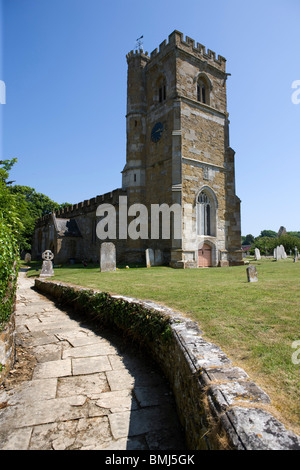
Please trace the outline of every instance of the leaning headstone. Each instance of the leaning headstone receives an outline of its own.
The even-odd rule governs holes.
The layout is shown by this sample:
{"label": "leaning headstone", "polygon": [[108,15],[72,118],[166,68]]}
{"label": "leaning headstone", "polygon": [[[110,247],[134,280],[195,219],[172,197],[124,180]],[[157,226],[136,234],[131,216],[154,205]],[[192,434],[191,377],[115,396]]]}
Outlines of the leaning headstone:
{"label": "leaning headstone", "polygon": [[102,272],[111,271],[115,271],[116,269],[116,249],[114,243],[108,242],[104,242],[101,244],[100,255],[100,271]]}
{"label": "leaning headstone", "polygon": [[247,272],[248,283],[249,282],[257,282],[258,280],[257,275],[257,271],[255,266],[251,265],[246,268]]}
{"label": "leaning headstone", "polygon": [[154,264],[154,252],[150,247],[148,250],[147,248],[145,252],[146,258],[146,264],[147,268],[153,266]]}
{"label": "leaning headstone", "polygon": [[25,256],[24,260],[26,264],[27,263],[30,263],[31,261],[31,255],[30,253],[26,253]]}
{"label": "leaning headstone", "polygon": [[47,250],[43,252],[42,256],[43,262],[41,272],[39,277],[49,277],[54,276],[53,263],[52,261],[54,257],[54,254],[50,251],[52,250]]}
{"label": "leaning headstone", "polygon": [[261,259],[260,250],[257,248],[255,248],[255,256],[256,260],[260,260]]}

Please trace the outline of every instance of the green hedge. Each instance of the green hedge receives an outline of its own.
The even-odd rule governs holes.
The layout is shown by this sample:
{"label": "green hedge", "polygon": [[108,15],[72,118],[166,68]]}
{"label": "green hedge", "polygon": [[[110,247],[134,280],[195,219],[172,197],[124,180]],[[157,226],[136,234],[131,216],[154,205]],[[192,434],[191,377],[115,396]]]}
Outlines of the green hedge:
{"label": "green hedge", "polygon": [[80,310],[80,312],[88,315],[108,326],[114,326],[125,331],[128,336],[136,337],[141,343],[153,342],[156,338],[161,338],[167,341],[171,336],[170,319],[169,317],[154,310],[148,309],[142,305],[134,302],[129,302],[122,298],[118,299],[113,297],[107,293],[101,292],[98,293],[91,290],[73,288],[49,282],[49,293],[55,295],[63,305],[67,305]]}
{"label": "green hedge", "polygon": [[10,228],[0,216],[0,331],[2,330],[5,324],[9,319],[11,314],[13,311],[16,289],[17,274],[18,268],[18,246],[16,240],[11,231]]}

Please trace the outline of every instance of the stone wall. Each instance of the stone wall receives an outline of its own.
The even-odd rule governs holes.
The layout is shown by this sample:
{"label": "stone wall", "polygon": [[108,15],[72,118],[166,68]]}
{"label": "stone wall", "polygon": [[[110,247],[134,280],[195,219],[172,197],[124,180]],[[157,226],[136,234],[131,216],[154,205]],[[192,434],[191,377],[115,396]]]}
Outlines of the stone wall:
{"label": "stone wall", "polygon": [[[162,334],[154,340],[149,341],[145,338],[141,338],[147,345],[147,349],[160,366],[168,379],[176,400],[178,416],[185,431],[188,448],[195,450],[220,450],[224,449],[245,450],[300,450],[300,437],[287,430],[269,411],[270,400],[267,394],[252,381],[244,370],[233,366],[232,362],[219,347],[205,340],[196,322],[172,310],[154,303],[121,296],[109,296],[112,302],[137,305],[145,309],[145,314],[153,312],[169,319],[170,334],[167,341]],[[39,292],[57,297],[66,304],[70,297],[69,292],[74,288],[77,293],[73,298],[79,298],[78,292],[92,292],[88,289],[71,287],[63,283],[52,281],[45,281],[36,279],[35,286]],[[114,322],[113,308],[110,318]],[[85,310],[88,311],[88,305],[84,305]],[[73,299],[71,306],[76,306]],[[140,337],[140,333],[135,337]]]}
{"label": "stone wall", "polygon": [[2,384],[13,367],[15,359],[15,311],[11,315],[9,320],[6,325],[4,329],[0,331],[0,384]]}

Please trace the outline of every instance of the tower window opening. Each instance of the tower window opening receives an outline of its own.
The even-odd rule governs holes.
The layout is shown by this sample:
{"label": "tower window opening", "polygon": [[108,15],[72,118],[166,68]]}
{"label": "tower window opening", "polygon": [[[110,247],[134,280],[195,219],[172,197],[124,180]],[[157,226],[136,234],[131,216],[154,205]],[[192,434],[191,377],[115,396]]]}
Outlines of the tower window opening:
{"label": "tower window opening", "polygon": [[161,103],[163,100],[163,92],[162,94],[163,90],[161,86],[159,89],[159,102]]}
{"label": "tower window opening", "polygon": [[161,103],[166,100],[167,93],[165,80],[163,80],[160,84],[158,90],[159,99],[159,103]]}
{"label": "tower window opening", "polygon": [[208,88],[202,79],[197,82],[197,101],[198,101],[204,104],[209,104],[209,97]]}

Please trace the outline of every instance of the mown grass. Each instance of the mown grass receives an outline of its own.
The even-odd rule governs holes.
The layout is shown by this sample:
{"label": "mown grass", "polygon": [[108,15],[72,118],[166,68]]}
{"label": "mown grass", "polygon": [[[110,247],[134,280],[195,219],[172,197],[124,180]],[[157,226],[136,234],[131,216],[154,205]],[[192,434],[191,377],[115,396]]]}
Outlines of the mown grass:
{"label": "mown grass", "polygon": [[[291,429],[300,435],[300,402],[299,398],[300,376],[300,365],[292,363],[292,354],[296,351],[292,347],[293,342],[300,339],[300,263],[295,263],[290,259],[276,262],[270,259],[252,262],[257,268],[259,281],[255,283],[247,283],[246,266],[237,267],[183,270],[176,270],[166,267],[120,269],[114,272],[100,273],[99,268],[91,265],[85,267],[77,265],[56,268],[54,279],[101,290],[106,292],[120,294],[142,299],[149,299],[162,303],[194,318],[199,324],[207,340],[219,345],[235,364],[245,369],[254,381],[263,387],[272,399],[275,414]],[[32,265],[29,275],[37,275],[36,266]]]}

